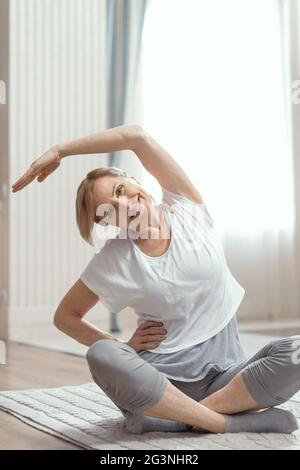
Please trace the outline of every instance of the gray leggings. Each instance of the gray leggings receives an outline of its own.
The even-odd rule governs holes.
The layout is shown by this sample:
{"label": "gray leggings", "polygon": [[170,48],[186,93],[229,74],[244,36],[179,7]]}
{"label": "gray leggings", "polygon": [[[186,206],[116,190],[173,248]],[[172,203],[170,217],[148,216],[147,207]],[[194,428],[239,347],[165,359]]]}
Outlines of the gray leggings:
{"label": "gray leggings", "polygon": [[279,405],[291,398],[300,388],[300,336],[293,336],[271,341],[251,358],[234,365],[222,372],[213,370],[203,379],[192,382],[184,382],[171,379],[140,357],[136,351],[125,343],[109,339],[100,340],[94,343],[88,350],[86,356],[91,373],[95,382],[115,404],[126,417],[126,411],[142,415],[159,401],[164,393],[168,380],[185,394],[197,401],[201,400],[225,386],[240,372],[250,394],[258,404],[265,408]]}

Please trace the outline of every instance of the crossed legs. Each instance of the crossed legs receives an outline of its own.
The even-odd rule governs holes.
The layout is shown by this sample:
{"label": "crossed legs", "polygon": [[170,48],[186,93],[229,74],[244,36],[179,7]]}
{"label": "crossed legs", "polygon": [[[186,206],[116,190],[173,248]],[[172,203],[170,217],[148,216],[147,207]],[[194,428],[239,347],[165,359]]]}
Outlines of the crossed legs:
{"label": "crossed legs", "polygon": [[225,432],[225,417],[221,414],[215,412],[198,403],[175,387],[166,377],[150,364],[141,358],[134,349],[124,343],[107,339],[96,341],[89,349],[86,356],[92,376],[95,382],[120,409],[125,416],[145,416],[156,417],[168,420],[173,420],[191,427],[196,426],[201,426],[211,432]]}
{"label": "crossed legs", "polygon": [[[205,393],[197,397],[197,390],[190,394],[184,393],[155,368],[144,360],[130,347],[126,344],[111,340],[99,340],[88,350],[87,359],[94,380],[119,408],[127,418],[127,424],[133,428],[133,432],[142,432],[146,422],[149,430],[155,430],[155,426],[163,426],[158,430],[186,430],[192,428],[222,433],[228,431],[227,423],[230,415],[231,429],[244,430],[249,425],[252,431],[254,427],[245,421],[236,428],[233,421],[238,422],[235,414],[272,407],[286,401],[300,389],[300,367],[297,360],[297,350],[300,346],[300,336],[296,336],[273,341],[267,345],[249,360],[241,363],[216,376],[206,388]],[[291,432],[296,429],[295,419],[286,415],[288,426],[281,432]],[[277,419],[274,414],[261,416],[259,430],[265,430],[260,426],[269,420]],[[278,420],[283,422],[283,417],[277,414],[284,410],[275,410]],[[277,427],[271,426],[271,430],[278,432]],[[198,383],[188,383],[193,387]]]}

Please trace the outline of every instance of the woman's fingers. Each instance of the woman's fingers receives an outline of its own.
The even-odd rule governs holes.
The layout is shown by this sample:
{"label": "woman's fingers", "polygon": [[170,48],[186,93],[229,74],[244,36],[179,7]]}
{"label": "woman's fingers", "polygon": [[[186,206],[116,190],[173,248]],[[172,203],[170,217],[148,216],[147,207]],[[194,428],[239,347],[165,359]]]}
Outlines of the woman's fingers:
{"label": "woman's fingers", "polygon": [[39,169],[37,165],[33,164],[24,174],[24,175],[15,182],[12,186],[14,192],[19,190],[26,186],[28,184],[38,175],[39,171]]}
{"label": "woman's fingers", "polygon": [[49,173],[42,173],[38,176],[37,181],[42,182],[47,178],[48,174]]}
{"label": "woman's fingers", "polygon": [[21,190],[22,189],[34,180],[35,176],[31,176],[33,177],[29,177],[24,180],[23,181],[23,182],[14,187],[13,188],[13,192],[16,192]]}
{"label": "woman's fingers", "polygon": [[163,322],[151,321],[146,321],[138,327],[134,335],[134,340],[136,344],[136,351],[142,351],[146,349],[153,349],[159,346],[162,341],[166,339],[167,335],[167,330],[163,326]]}
{"label": "woman's fingers", "polygon": [[165,331],[165,329],[162,322],[158,322],[148,321],[139,326],[140,327],[136,330],[143,334],[163,332]]}
{"label": "woman's fingers", "polygon": [[[139,331],[141,337],[143,342],[152,341],[157,341],[155,340],[162,341],[166,336],[167,330],[162,326],[160,326],[164,324],[161,322],[146,322],[140,326]],[[160,325],[158,326],[153,326],[155,325]]]}
{"label": "woman's fingers", "polygon": [[141,332],[144,335],[150,335],[154,334],[163,335],[168,332],[167,331],[165,328],[160,327],[154,328],[156,327],[151,327],[146,329]]}
{"label": "woman's fingers", "polygon": [[60,157],[58,151],[55,149],[51,149],[46,152],[39,158],[32,163],[29,168],[12,186],[13,193],[22,189],[31,182],[37,177],[39,182],[43,181],[48,175],[58,168],[60,164]]}
{"label": "woman's fingers", "polygon": [[166,338],[166,335],[148,335],[150,336],[145,336],[141,337],[142,341],[143,344],[148,342],[151,343],[156,342],[154,343],[161,342]]}
{"label": "woman's fingers", "polygon": [[44,181],[57,167],[58,165],[54,167],[52,166],[50,166],[44,169],[43,170],[39,175],[37,179],[40,182]]}
{"label": "woman's fingers", "polygon": [[149,321],[148,321],[144,322],[144,323],[140,325],[139,329],[143,330],[151,326],[162,326],[163,324],[163,322]]}
{"label": "woman's fingers", "polygon": [[57,161],[50,164],[45,165],[34,163],[31,166],[20,179],[15,182],[12,186],[12,192],[16,192],[22,189],[36,178],[40,182],[44,181],[53,171],[57,169],[61,162]]}
{"label": "woman's fingers", "polygon": [[30,171],[32,172],[25,173],[16,183],[14,183],[12,187],[14,193],[22,189],[27,185],[34,180],[35,176],[36,176],[34,172]]}
{"label": "woman's fingers", "polygon": [[13,189],[17,189],[26,181],[29,176],[28,171],[25,171],[27,172],[13,184],[12,187]]}

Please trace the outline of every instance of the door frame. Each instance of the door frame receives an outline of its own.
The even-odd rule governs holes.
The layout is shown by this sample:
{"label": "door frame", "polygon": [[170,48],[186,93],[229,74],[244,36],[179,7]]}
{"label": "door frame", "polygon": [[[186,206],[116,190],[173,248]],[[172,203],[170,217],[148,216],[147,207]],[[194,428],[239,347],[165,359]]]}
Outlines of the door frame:
{"label": "door frame", "polygon": [[4,92],[5,98],[0,105],[0,257],[1,261],[0,266],[0,339],[4,340],[8,339],[9,327],[8,329],[9,321],[8,315],[9,305],[9,207],[9,0],[1,0],[0,5],[0,79],[2,82],[2,92]]}

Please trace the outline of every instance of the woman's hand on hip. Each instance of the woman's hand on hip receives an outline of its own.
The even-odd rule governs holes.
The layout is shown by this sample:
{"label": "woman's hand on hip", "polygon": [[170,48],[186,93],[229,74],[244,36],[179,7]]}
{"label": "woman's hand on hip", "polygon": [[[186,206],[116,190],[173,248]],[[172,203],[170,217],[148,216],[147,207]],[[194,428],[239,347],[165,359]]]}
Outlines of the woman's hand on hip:
{"label": "woman's hand on hip", "polygon": [[157,348],[160,344],[166,337],[167,330],[163,326],[163,322],[147,321],[139,326],[131,338],[126,344],[132,347],[135,351],[139,352],[148,349],[153,349]]}
{"label": "woman's hand on hip", "polygon": [[59,167],[61,159],[59,151],[54,147],[47,151],[40,157],[31,163],[30,167],[27,170],[12,186],[12,191],[16,192],[22,189],[30,183],[36,178],[40,182],[44,181],[45,179]]}

